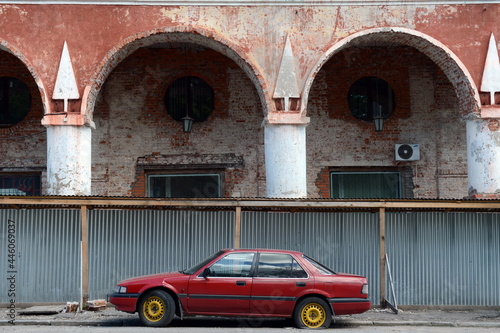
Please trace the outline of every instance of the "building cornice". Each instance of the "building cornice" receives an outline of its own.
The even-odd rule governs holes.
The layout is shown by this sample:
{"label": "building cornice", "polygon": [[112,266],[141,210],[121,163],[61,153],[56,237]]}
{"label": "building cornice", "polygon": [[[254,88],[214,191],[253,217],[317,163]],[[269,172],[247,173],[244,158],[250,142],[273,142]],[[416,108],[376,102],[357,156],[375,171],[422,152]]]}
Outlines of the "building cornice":
{"label": "building cornice", "polygon": [[8,1],[0,0],[0,4],[35,4],[42,5],[46,4],[59,5],[67,5],[71,4],[86,5],[147,5],[170,6],[272,6],[337,6],[341,5],[346,6],[377,5],[410,6],[449,5],[497,4],[500,3],[500,0],[465,0],[460,1],[454,0],[407,0],[403,1],[389,0],[259,0],[255,1],[249,0],[182,0],[184,1],[175,0],[171,1],[167,0],[20,0]]}

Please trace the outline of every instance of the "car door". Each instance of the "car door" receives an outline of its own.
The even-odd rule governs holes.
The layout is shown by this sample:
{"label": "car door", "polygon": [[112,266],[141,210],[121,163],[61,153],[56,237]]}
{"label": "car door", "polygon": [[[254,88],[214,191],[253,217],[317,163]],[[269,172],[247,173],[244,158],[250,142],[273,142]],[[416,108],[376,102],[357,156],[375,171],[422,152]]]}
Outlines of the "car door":
{"label": "car door", "polygon": [[188,291],[187,312],[201,314],[233,314],[237,313],[241,314],[248,313],[252,286],[251,270],[255,254],[254,252],[237,252],[227,254],[209,267],[209,275],[205,277],[202,274],[194,275],[189,279]]}
{"label": "car door", "polygon": [[315,288],[313,280],[309,278],[306,272],[290,254],[278,253],[260,253],[254,279],[250,304],[250,313],[273,315],[291,315],[297,296],[306,290]]}

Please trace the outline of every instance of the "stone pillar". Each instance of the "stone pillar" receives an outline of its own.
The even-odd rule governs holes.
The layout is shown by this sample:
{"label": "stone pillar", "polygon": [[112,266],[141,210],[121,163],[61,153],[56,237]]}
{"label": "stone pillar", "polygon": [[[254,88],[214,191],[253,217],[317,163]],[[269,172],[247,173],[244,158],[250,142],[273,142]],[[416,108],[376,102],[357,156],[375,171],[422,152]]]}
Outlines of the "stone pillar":
{"label": "stone pillar", "polygon": [[306,144],[306,127],[308,119],[299,121],[289,121],[291,117],[281,117],[278,119],[272,115],[266,120],[264,137],[265,151],[266,177],[266,189],[267,197],[272,198],[303,198],[307,197]]}
{"label": "stone pillar", "polygon": [[468,165],[469,196],[479,198],[500,198],[500,124],[498,119],[489,119],[477,118],[475,119],[470,119],[466,121],[467,139]]}
{"label": "stone pillar", "polygon": [[77,115],[68,119],[68,115],[46,115],[43,122],[47,129],[47,187],[46,194],[51,195],[91,195],[91,127],[85,125],[79,121],[81,117]]}

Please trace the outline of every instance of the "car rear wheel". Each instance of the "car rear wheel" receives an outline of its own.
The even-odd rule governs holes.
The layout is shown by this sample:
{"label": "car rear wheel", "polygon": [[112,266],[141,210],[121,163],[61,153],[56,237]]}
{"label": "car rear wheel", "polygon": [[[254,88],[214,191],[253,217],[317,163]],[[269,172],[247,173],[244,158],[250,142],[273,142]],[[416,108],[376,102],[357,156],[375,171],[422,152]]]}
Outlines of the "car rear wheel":
{"label": "car rear wheel", "polygon": [[155,290],[148,293],[143,297],[141,298],[138,311],[139,312],[139,316],[143,324],[147,326],[157,327],[166,326],[172,321],[175,313],[175,303],[172,297],[167,292],[160,290]]}
{"label": "car rear wheel", "polygon": [[302,300],[298,303],[295,309],[294,314],[294,320],[297,327],[301,328],[318,329],[323,328],[327,328],[330,326],[332,317],[331,311],[328,305],[325,301],[320,298],[314,297],[310,297]]}

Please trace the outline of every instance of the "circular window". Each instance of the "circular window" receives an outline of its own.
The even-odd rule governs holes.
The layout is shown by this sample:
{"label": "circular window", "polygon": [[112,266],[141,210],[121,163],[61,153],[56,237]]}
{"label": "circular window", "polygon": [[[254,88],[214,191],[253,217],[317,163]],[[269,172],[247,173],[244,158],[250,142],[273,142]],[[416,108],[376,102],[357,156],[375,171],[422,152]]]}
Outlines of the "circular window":
{"label": "circular window", "polygon": [[381,118],[385,119],[391,116],[394,109],[394,93],[391,87],[385,80],[373,76],[369,77],[363,77],[354,83],[349,90],[348,97],[348,102],[350,110],[353,116],[361,120],[371,121],[375,118]]}
{"label": "circular window", "polygon": [[11,126],[16,124],[23,120],[27,115],[31,106],[31,94],[27,85],[19,79],[11,77],[0,77],[0,126]]}
{"label": "circular window", "polygon": [[214,108],[214,92],[211,86],[200,78],[192,76],[185,76],[174,81],[168,88],[165,97],[165,103],[168,114],[175,120],[180,121],[187,116],[191,117],[195,121],[200,122],[206,120],[210,115]]}

